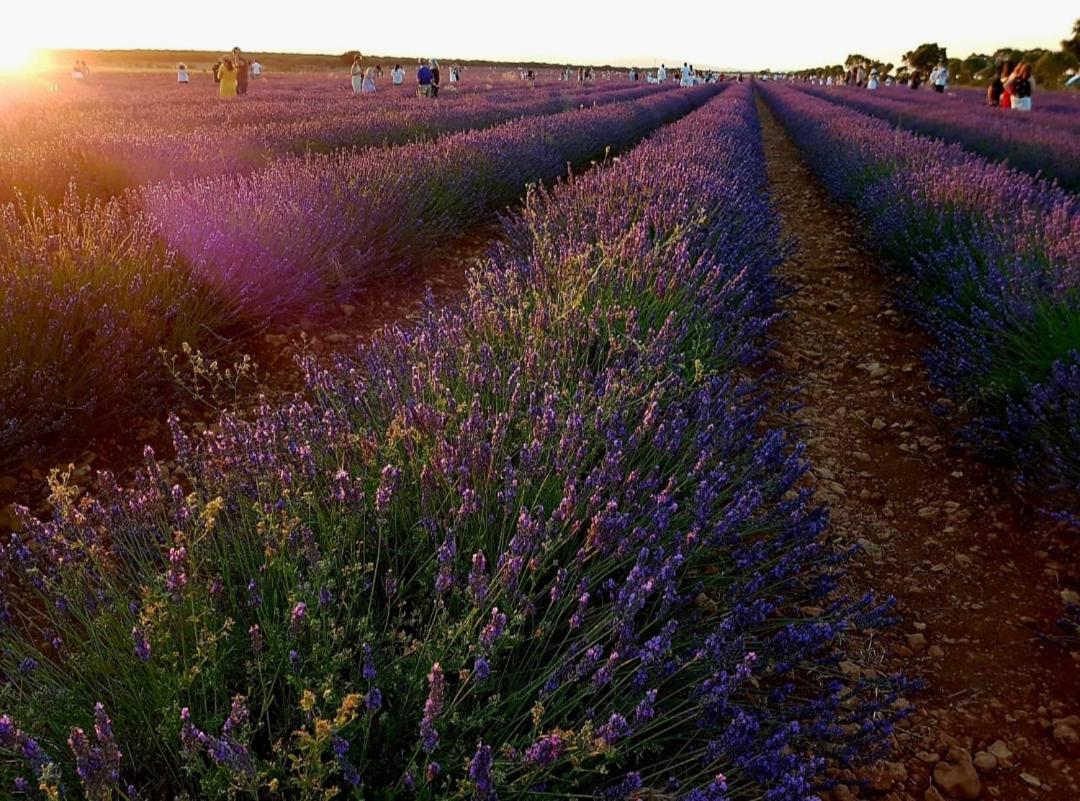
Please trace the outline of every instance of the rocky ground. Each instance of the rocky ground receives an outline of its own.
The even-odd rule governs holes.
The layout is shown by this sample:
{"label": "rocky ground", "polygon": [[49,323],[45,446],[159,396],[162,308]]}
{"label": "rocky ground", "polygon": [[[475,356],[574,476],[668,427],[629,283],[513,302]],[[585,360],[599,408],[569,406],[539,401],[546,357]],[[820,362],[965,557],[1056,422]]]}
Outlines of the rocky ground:
{"label": "rocky ground", "polygon": [[1062,612],[1062,600],[1077,583],[1074,534],[1059,530],[1013,491],[1005,474],[978,462],[961,447],[955,432],[964,415],[930,386],[919,356],[927,340],[893,305],[891,288],[862,244],[854,215],[828,198],[778,124],[761,106],[771,188],[797,250],[783,267],[784,279],[796,290],[786,303],[789,317],[779,328],[775,359],[790,381],[798,381],[805,407],[794,417],[808,446],[819,498],[829,506],[837,540],[858,545],[860,553],[851,571],[854,593],[872,589],[895,596],[901,624],[877,645],[841,665],[846,671],[899,671],[924,680],[927,688],[910,696],[915,711],[898,732],[890,760],[858,775],[843,774],[832,798],[939,799],[1080,799],[1080,653],[1048,638]]}

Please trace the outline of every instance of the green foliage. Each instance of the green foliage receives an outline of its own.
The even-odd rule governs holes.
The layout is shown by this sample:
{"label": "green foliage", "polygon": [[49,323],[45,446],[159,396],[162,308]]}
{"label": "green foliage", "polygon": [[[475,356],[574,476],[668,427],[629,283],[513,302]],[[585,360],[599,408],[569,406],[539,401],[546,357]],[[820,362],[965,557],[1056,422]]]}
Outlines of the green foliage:
{"label": "green foliage", "polygon": [[948,60],[947,50],[936,43],[925,43],[904,54],[903,60],[910,68],[924,73],[929,71],[942,61]]}
{"label": "green foliage", "polygon": [[1071,54],[1075,59],[1080,60],[1080,17],[1074,23],[1072,30],[1072,38],[1061,41],[1061,46],[1063,50]]}
{"label": "green foliage", "polygon": [[1047,53],[1038,59],[1033,66],[1033,74],[1038,84],[1043,87],[1054,88],[1060,86],[1069,70],[1077,68],[1080,64],[1076,56],[1066,50],[1055,53]]}

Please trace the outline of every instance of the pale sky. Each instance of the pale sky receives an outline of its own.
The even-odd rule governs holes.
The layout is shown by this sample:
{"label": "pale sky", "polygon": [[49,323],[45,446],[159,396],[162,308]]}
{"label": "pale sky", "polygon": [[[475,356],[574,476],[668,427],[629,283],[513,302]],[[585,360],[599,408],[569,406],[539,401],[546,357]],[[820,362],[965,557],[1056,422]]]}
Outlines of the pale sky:
{"label": "pale sky", "polygon": [[683,0],[640,2],[569,0],[450,0],[429,4],[397,0],[193,0],[4,0],[0,16],[0,54],[30,47],[190,49],[226,51],[236,45],[251,51],[338,53],[355,48],[373,54],[624,65],[680,64],[685,60],[697,66],[788,69],[842,62],[851,51],[898,64],[903,51],[933,40],[961,59],[973,51],[991,52],[1000,46],[1057,48],[1080,13],[1078,0],[995,0],[915,3],[796,0]]}

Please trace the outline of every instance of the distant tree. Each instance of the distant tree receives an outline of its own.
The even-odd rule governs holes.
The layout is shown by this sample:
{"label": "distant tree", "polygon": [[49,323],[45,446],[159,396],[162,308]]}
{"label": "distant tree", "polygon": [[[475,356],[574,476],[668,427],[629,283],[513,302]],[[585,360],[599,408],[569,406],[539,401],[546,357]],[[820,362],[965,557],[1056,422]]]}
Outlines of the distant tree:
{"label": "distant tree", "polygon": [[1076,57],[1069,50],[1063,50],[1055,53],[1047,53],[1041,56],[1033,65],[1033,75],[1039,85],[1047,87],[1056,87],[1060,85],[1067,72],[1071,69],[1076,69],[1080,63]]}
{"label": "distant tree", "polygon": [[340,63],[348,65],[351,65],[356,56],[362,56],[361,52],[353,49],[342,54],[339,58]]}
{"label": "distant tree", "polygon": [[952,58],[947,61],[948,76],[949,74],[951,80],[959,80],[962,72],[962,66],[963,62],[957,58]]}
{"label": "distant tree", "polygon": [[985,77],[984,73],[994,67],[994,62],[992,56],[981,54],[972,53],[962,61],[960,71],[960,81],[967,82],[981,80]]}
{"label": "distant tree", "polygon": [[1072,54],[1075,59],[1080,60],[1080,19],[1077,19],[1074,23],[1072,30],[1072,37],[1061,42],[1062,49],[1067,52]]}
{"label": "distant tree", "polygon": [[992,58],[996,64],[1002,64],[1009,60],[1015,64],[1023,59],[1023,51],[1008,47],[998,49],[994,54]]}
{"label": "distant tree", "polygon": [[844,68],[848,70],[861,66],[865,66],[872,61],[866,57],[860,54],[849,54],[844,63]]}
{"label": "distant tree", "polygon": [[947,50],[935,43],[924,43],[914,50],[904,54],[903,59],[910,69],[925,73],[931,70],[940,62],[947,59]]}
{"label": "distant tree", "polygon": [[1033,64],[1046,55],[1053,52],[1044,48],[1034,48],[1024,52],[1020,60]]}

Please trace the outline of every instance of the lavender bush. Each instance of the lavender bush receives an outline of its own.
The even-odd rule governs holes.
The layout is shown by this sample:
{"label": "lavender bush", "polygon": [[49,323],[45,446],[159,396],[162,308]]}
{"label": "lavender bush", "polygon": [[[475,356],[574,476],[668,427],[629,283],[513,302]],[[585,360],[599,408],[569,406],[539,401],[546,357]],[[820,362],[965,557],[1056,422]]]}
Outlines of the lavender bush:
{"label": "lavender bush", "polygon": [[857,206],[869,239],[901,271],[907,307],[935,339],[928,360],[933,379],[976,414],[968,432],[973,442],[987,454],[1018,464],[1025,478],[1058,496],[1063,506],[1073,506],[1080,497],[1080,407],[1077,402],[1080,337],[1080,200],[1073,194],[1032,177],[968,154],[957,146],[896,130],[890,124],[788,88],[768,87],[763,93],[828,189],[843,200]]}
{"label": "lavender bush", "polygon": [[1080,189],[1080,107],[1072,113],[1014,113],[1010,110],[987,108],[983,102],[961,102],[958,98],[930,92],[913,92],[900,86],[874,92],[839,87],[826,89],[806,86],[803,91],[862,111],[918,133],[956,143],[990,159],[1003,162],[1017,169],[1056,179],[1064,186],[1073,190]]}
{"label": "lavender bush", "polygon": [[59,208],[43,203],[0,206],[0,374],[12,389],[0,399],[0,464],[21,459],[30,445],[46,446],[45,435],[70,432],[96,417],[130,410],[130,405],[155,398],[165,374],[158,349],[176,351],[182,343],[201,344],[213,330],[257,322],[307,305],[370,274],[376,265],[398,267],[477,221],[480,215],[521,195],[528,182],[554,177],[572,163],[603,154],[606,146],[625,147],[658,125],[700,105],[713,90],[650,93],[642,99],[505,124],[484,132],[446,136],[435,143],[366,151],[346,156],[285,160],[252,177],[174,183],[146,190],[145,210],[132,195],[104,203],[83,201],[73,194]]}
{"label": "lavender bush", "polygon": [[402,268],[483,215],[518,198],[528,183],[557,177],[573,165],[631,145],[654,128],[692,110],[718,91],[714,85],[686,91],[651,92],[642,99],[512,122],[491,129],[444,136],[432,142],[322,157],[284,158],[250,176],[226,175],[203,180],[156,185],[143,190],[143,202],[148,215],[169,245],[183,255],[197,275],[239,317],[260,319],[321,299],[336,286]]}
{"label": "lavender bush", "polygon": [[224,309],[198,287],[189,270],[164,248],[147,222],[117,203],[82,202],[72,197],[59,207],[16,205],[0,206],[0,381],[5,389],[0,401],[0,465],[45,445],[51,435],[64,432],[112,411],[138,387],[145,396],[162,381],[159,348],[173,349],[202,337],[203,328],[221,321]]}
{"label": "lavender bush", "polygon": [[33,521],[1,550],[4,627],[0,652],[0,781],[87,797],[121,788],[125,797],[395,798],[640,797],[810,799],[827,758],[847,762],[883,743],[893,716],[891,687],[851,683],[832,665],[833,648],[877,618],[873,605],[836,600],[837,557],[820,539],[826,518],[795,485],[806,468],[790,437],[763,424],[770,403],[741,367],[759,360],[774,305],[778,225],[767,198],[759,133],[749,89],[735,88],[615,162],[530,198],[524,213],[508,220],[509,240],[474,276],[461,308],[432,310],[417,328],[388,330],[355,356],[325,368],[306,362],[308,392],[283,405],[267,404],[251,419],[225,414],[215,432],[192,442],[176,431],[176,446],[192,486],[172,488],[151,457],[136,486],[122,490],[106,477],[96,498],[80,498],[57,480],[52,521]]}
{"label": "lavender bush", "polygon": [[[628,100],[672,89],[668,87],[631,86],[621,83],[580,88],[568,83],[528,90],[520,86],[447,93],[435,104],[398,89],[359,99],[346,90],[346,83],[288,81],[289,91],[258,89],[258,94],[237,104],[223,103],[203,92],[178,91],[173,87],[147,86],[135,75],[114,90],[89,102],[56,103],[48,96],[15,107],[6,131],[0,128],[0,201],[16,200],[18,194],[60,202],[73,184],[82,195],[105,198],[135,186],[168,179],[187,180],[225,173],[246,172],[265,166],[279,156],[413,142],[452,132],[489,127],[515,119]],[[131,100],[152,97],[145,105]]]}

